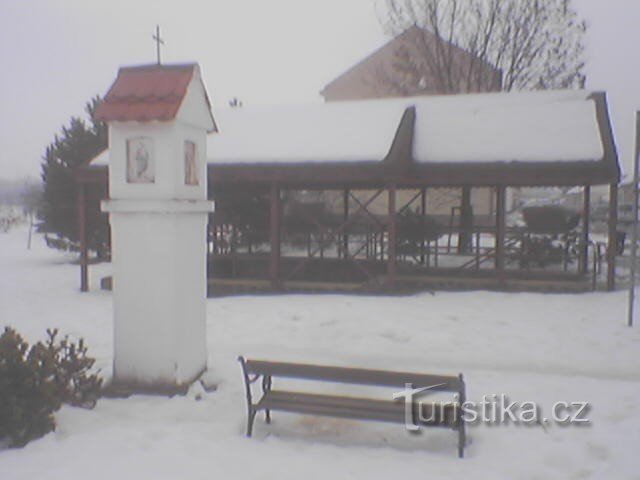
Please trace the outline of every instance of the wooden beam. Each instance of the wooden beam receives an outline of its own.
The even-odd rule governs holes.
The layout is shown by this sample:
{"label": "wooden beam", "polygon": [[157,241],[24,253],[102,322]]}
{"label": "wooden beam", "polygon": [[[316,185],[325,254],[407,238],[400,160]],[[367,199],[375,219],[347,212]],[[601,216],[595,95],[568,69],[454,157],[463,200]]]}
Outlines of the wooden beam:
{"label": "wooden beam", "polygon": [[612,292],[615,288],[615,264],[617,253],[617,220],[618,198],[618,187],[617,183],[611,183],[609,190],[609,208],[608,231],[607,267],[607,290]]}
{"label": "wooden beam", "polygon": [[498,276],[502,279],[504,278],[505,261],[505,252],[504,248],[506,229],[506,190],[505,186],[496,186],[496,235],[495,250],[496,254],[495,259],[495,267],[498,272]]}
{"label": "wooden beam", "polygon": [[[350,195],[349,193],[349,189],[345,189],[343,192],[343,220],[345,224],[349,220],[349,199]],[[345,260],[349,258],[348,246],[349,244],[349,236],[345,229],[342,240],[343,243],[342,248],[342,256]]]}
{"label": "wooden beam", "polygon": [[640,180],[640,111],[636,111],[636,136],[634,157],[632,198],[633,203],[632,214],[632,230],[630,250],[630,277],[628,299],[628,307],[627,326],[632,327],[634,323],[635,297],[637,265],[638,221],[638,206],[640,194],[638,187],[638,183]]}
{"label": "wooden beam", "polygon": [[423,233],[421,241],[421,250],[420,261],[422,265],[426,265],[426,245],[424,237],[424,230],[426,223],[426,188],[422,186],[420,193],[420,209],[422,220]]}
{"label": "wooden beam", "polygon": [[231,277],[236,279],[237,275],[237,236],[238,226],[235,220],[235,216],[234,212],[231,212],[231,223],[232,229],[230,241],[231,270]]}
{"label": "wooden beam", "polygon": [[396,131],[395,136],[384,162],[397,169],[408,166],[412,162],[413,152],[413,145],[414,139],[416,112],[415,106],[408,106],[405,110]]}
{"label": "wooden beam", "polygon": [[[596,111],[596,116],[604,155],[601,163],[607,170],[609,180],[606,182],[610,184],[620,182],[620,168],[618,160],[618,156],[613,133],[606,94],[605,92],[594,92],[589,95],[588,99],[595,103]],[[594,183],[592,182],[583,182],[586,183]]]}
{"label": "wooden beam", "polygon": [[89,290],[88,279],[88,251],[86,231],[87,230],[86,225],[87,221],[86,216],[86,185],[81,182],[77,184],[77,204],[78,226],[78,234],[80,246],[80,288],[81,292],[86,292]]}
{"label": "wooden beam", "polygon": [[495,211],[496,202],[495,195],[495,189],[493,188],[489,188],[489,214],[490,216],[494,215]]}
{"label": "wooden beam", "polygon": [[221,185],[252,183],[265,185],[276,181],[283,187],[308,190],[319,189],[343,189],[348,185],[350,189],[372,189],[385,188],[387,184],[393,183],[402,188],[445,187],[468,185],[475,187],[492,187],[499,184],[515,187],[538,186],[564,186],[609,184],[617,180],[616,163],[608,161],[586,162],[516,162],[506,165],[502,162],[472,163],[433,163],[429,164],[411,163],[408,168],[396,168],[388,162],[372,159],[371,161],[353,162],[319,162],[312,164],[278,164],[258,165],[220,164],[207,166],[212,190]]}
{"label": "wooden beam", "polygon": [[468,253],[471,249],[472,236],[471,231],[473,220],[473,215],[471,201],[471,187],[465,185],[462,189],[462,197],[460,215],[460,232],[458,236],[458,253]]}
{"label": "wooden beam", "polygon": [[588,273],[588,266],[589,237],[590,223],[590,196],[591,190],[590,185],[585,185],[583,188],[583,202],[582,229],[580,241],[579,262],[579,272],[582,274]]}
{"label": "wooden beam", "polygon": [[270,252],[269,275],[272,289],[280,289],[280,243],[281,233],[280,204],[280,189],[278,184],[274,182],[270,186]]}
{"label": "wooden beam", "polygon": [[387,266],[387,285],[392,288],[395,286],[397,271],[397,260],[396,256],[397,238],[397,227],[396,204],[396,184],[392,184],[388,186],[388,236],[387,257],[388,261]]}

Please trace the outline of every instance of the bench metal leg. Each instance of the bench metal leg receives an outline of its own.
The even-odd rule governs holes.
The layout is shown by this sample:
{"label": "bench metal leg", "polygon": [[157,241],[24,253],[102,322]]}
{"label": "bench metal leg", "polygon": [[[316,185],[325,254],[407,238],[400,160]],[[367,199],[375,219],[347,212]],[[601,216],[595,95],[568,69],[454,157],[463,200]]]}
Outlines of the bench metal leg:
{"label": "bench metal leg", "polygon": [[248,419],[246,436],[251,438],[252,434],[253,426],[254,421],[257,411],[252,409],[249,412]]}
{"label": "bench metal leg", "polygon": [[[264,375],[263,378],[262,382],[262,386],[263,396],[268,394],[271,389],[272,383],[272,377],[269,375]],[[269,409],[265,409],[265,420],[267,424],[271,424],[271,418],[270,411]]]}
{"label": "bench metal leg", "polygon": [[458,413],[457,411],[458,431],[458,452],[459,458],[464,458],[464,448],[466,443],[466,439],[465,424],[463,413],[463,406],[466,401],[466,388],[463,376],[461,372],[458,377],[460,382],[460,388],[458,401],[460,406]]}

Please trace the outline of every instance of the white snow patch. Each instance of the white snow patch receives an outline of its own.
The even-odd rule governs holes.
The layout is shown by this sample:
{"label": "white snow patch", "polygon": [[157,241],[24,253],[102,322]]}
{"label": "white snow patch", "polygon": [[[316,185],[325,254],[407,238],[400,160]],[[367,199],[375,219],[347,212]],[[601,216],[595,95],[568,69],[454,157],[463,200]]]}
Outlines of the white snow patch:
{"label": "white snow patch", "polygon": [[595,101],[587,98],[590,92],[580,91],[552,91],[502,94],[488,94],[433,97],[415,102],[417,112],[414,157],[419,162],[430,163],[479,162],[545,162],[568,161],[600,161],[604,155],[597,119]]}
{"label": "white snow patch", "polygon": [[[640,442],[640,329],[625,327],[626,292],[559,295],[471,292],[426,294],[403,297],[325,295],[246,296],[208,299],[208,339],[210,376],[219,388],[207,394],[197,385],[185,397],[134,396],[128,399],[101,399],[94,411],[65,407],[56,413],[57,430],[23,449],[0,451],[0,477],[4,480],[115,478],[191,479],[298,478],[353,479],[424,478],[564,479],[568,478],[637,479],[637,446]],[[241,354],[248,357],[447,374],[465,373],[469,399],[479,401],[484,394],[505,393],[512,399],[538,401],[546,414],[556,401],[590,401],[592,406],[590,427],[470,426],[471,441],[463,461],[456,457],[456,433],[443,429],[426,429],[422,435],[411,436],[399,425],[304,416],[275,412],[270,426],[257,417],[253,439],[244,438],[246,411],[243,380],[236,356]],[[78,292],[78,267],[71,256],[47,249],[41,237],[36,235],[32,250],[26,250],[27,230],[18,228],[0,236],[0,324],[15,326],[31,342],[45,337],[45,328],[58,326],[62,332],[84,337],[107,377],[112,373],[112,315],[111,294],[97,290],[97,279],[110,271],[109,265],[91,266],[91,293]],[[340,387],[313,384],[326,394]],[[146,348],[154,340],[151,335],[139,348]]]}
{"label": "white snow patch", "polygon": [[208,157],[210,163],[254,163],[259,164],[276,163],[342,162],[381,161],[388,152],[405,108],[406,101],[383,101],[365,102],[342,102],[322,104],[265,107],[243,107],[218,110],[214,113],[220,132],[208,136]]}
{"label": "white snow patch", "polygon": [[109,149],[107,148],[91,160],[90,159],[89,166],[92,167],[99,167],[108,166],[109,164]]}

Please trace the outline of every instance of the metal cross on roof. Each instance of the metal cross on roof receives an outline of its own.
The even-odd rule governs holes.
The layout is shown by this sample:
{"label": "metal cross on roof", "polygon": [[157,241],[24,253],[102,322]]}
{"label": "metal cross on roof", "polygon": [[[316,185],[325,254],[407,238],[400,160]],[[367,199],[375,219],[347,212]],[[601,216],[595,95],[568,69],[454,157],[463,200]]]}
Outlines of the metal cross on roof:
{"label": "metal cross on roof", "polygon": [[160,30],[158,25],[156,25],[156,33],[151,37],[156,41],[157,53],[157,64],[159,65],[161,64],[160,47],[161,44],[164,45],[164,41],[163,40],[160,36]]}

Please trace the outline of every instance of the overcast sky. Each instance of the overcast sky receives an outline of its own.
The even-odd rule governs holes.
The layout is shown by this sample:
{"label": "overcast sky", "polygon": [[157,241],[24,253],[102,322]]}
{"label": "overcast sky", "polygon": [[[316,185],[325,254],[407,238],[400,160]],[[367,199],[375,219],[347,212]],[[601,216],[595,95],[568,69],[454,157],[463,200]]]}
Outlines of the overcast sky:
{"label": "overcast sky", "polygon": [[[185,0],[166,2],[159,0],[0,0],[0,171],[0,178],[14,179],[39,175],[41,158],[45,148],[71,116],[81,114],[86,101],[96,94],[103,95],[114,79],[119,66],[155,62],[155,46],[151,37],[157,23],[166,44],[162,49],[163,63],[198,61],[215,108],[226,105],[230,98],[238,96],[246,105],[311,102],[322,101],[318,93],[326,83],[386,41],[378,21],[374,0]],[[608,91],[620,156],[625,170],[629,173],[633,155],[635,111],[640,108],[640,0],[574,0],[574,6],[588,23],[588,88]]]}

